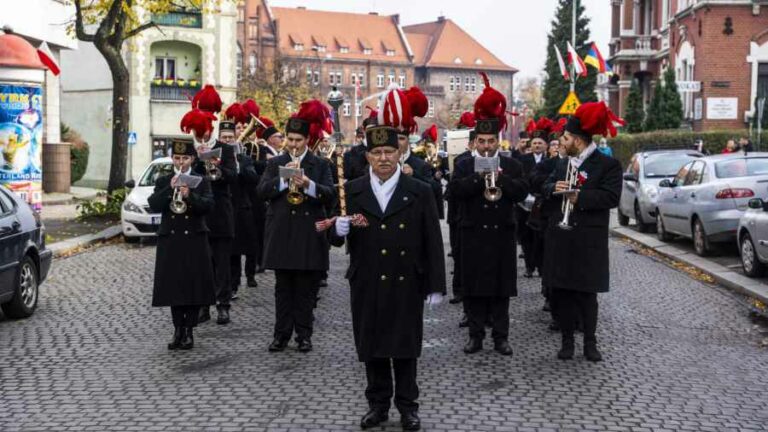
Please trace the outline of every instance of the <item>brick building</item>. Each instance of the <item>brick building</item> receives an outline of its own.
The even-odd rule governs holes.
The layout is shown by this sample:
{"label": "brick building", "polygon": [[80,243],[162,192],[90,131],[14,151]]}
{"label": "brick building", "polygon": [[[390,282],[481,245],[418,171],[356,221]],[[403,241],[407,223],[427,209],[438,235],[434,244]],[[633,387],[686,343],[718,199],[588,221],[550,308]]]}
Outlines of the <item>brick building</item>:
{"label": "brick building", "polygon": [[[377,95],[394,82],[404,88],[418,85],[430,99],[430,110],[421,127],[437,122],[441,127],[452,126],[461,109],[466,109],[482,90],[483,86],[479,71],[487,71],[494,85],[510,99],[513,92],[512,79],[516,69],[506,65],[450,20],[441,17],[435,22],[402,27],[398,15],[382,16],[375,13],[359,14],[310,10],[303,7],[295,8],[273,7],[265,0],[243,0],[239,5],[237,30],[238,50],[238,77],[242,77],[278,56],[291,65],[287,73],[305,76],[316,97],[324,100],[333,85],[344,93],[345,103],[340,110],[341,130],[348,137],[367,114],[365,106],[375,108],[378,101]],[[361,87],[356,107],[354,90],[357,84]]]}
{"label": "brick building", "polygon": [[666,68],[674,67],[683,101],[685,120],[696,130],[744,128],[755,114],[755,98],[768,96],[768,1],[762,0],[611,0],[612,14],[612,37],[610,47],[610,60],[618,77],[602,86],[613,109],[623,114],[632,79],[638,80],[644,96],[645,104],[649,103],[654,85]]}

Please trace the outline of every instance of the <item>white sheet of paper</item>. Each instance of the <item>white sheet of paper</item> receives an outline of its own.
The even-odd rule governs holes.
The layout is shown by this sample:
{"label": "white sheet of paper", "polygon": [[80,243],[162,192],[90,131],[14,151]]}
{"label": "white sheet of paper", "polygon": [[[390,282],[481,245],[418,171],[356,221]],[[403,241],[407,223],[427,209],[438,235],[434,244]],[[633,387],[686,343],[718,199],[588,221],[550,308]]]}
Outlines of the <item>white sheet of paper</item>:
{"label": "white sheet of paper", "polygon": [[279,169],[279,177],[285,179],[289,179],[295,176],[299,175],[303,175],[303,169],[291,168],[286,167],[284,166],[280,166]]}
{"label": "white sheet of paper", "polygon": [[187,186],[191,189],[195,189],[202,181],[202,177],[193,175],[180,174],[177,180],[177,185],[183,185]]}
{"label": "white sheet of paper", "polygon": [[497,171],[499,167],[499,158],[495,157],[486,157],[478,156],[474,158],[474,167],[476,173],[486,173],[490,172]]}
{"label": "white sheet of paper", "polygon": [[216,149],[205,152],[199,155],[200,160],[205,161],[210,160],[215,158],[220,160],[222,151],[221,147]]}

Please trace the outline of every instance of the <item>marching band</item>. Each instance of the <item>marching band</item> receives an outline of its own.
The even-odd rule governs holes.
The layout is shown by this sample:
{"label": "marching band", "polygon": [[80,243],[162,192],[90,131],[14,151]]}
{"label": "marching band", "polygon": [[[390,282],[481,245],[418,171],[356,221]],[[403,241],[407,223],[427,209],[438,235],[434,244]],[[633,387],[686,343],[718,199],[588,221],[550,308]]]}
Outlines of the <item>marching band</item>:
{"label": "marching band", "polygon": [[526,145],[504,152],[500,139],[507,126],[507,100],[482,73],[486,85],[471,111],[461,115],[455,129],[469,132],[464,152],[441,153],[435,125],[409,143],[418,129],[416,119],[425,116],[429,103],[419,88],[402,89],[393,84],[382,95],[379,105],[355,132],[355,144],[346,150],[339,142],[329,107],[317,100],[304,101],[282,126],[261,115],[256,101],[235,102],[224,110],[216,89],[207,84],[193,99],[191,110],[181,119],[181,130],[192,138],[171,142],[173,173],[158,179],[148,205],[163,216],[159,227],[152,306],[170,307],[174,331],[168,350],[188,350],[194,347],[193,328],[210,318],[209,306],[216,305],[218,325],[230,323],[230,303],[237,298],[243,271],[249,288],[257,287],[256,275],[266,269],[274,271],[275,320],[270,352],[284,352],[294,336],[297,352],[312,352],[314,311],[329,268],[330,246],[343,247],[350,259],[346,275],[350,288],[352,327],[358,359],[365,364],[369,411],[361,418],[361,429],[372,428],[387,420],[391,401],[398,409],[403,430],[419,430],[417,369],[422,347],[424,307],[440,304],[446,292],[446,272],[441,223],[445,206],[453,270],[451,303],[462,303],[468,335],[463,351],[469,356],[483,349],[486,327],[490,327],[494,350],[505,357],[514,354],[510,340],[510,299],[517,295],[518,242],[524,259],[525,277],[540,276],[545,309],[553,314],[550,330],[561,332],[562,342],[556,356],[564,361],[574,358],[576,329],[582,329],[584,358],[594,362],[603,360],[597,344],[598,293],[609,291],[608,225],[610,209],[617,207],[621,190],[620,162],[595,150],[593,135],[616,135],[615,123],[623,123],[602,102],[582,104],[569,118],[532,120],[525,129]]}

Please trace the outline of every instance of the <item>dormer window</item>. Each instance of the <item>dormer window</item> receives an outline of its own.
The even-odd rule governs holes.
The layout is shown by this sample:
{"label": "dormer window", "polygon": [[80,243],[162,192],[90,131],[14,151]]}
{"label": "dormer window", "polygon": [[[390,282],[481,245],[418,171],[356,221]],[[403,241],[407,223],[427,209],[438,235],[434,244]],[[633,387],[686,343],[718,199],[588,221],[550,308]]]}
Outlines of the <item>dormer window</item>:
{"label": "dormer window", "polygon": [[314,50],[318,52],[326,52],[326,47],[322,45],[317,45],[313,47],[313,51]]}
{"label": "dormer window", "polygon": [[462,62],[462,60],[458,57],[456,57],[453,62],[456,64],[461,64]]}
{"label": "dormer window", "polygon": [[478,65],[482,65],[483,63],[482,59],[479,58],[475,60],[475,64]]}
{"label": "dormer window", "polygon": [[340,53],[344,54],[349,53],[349,48],[347,47],[341,47],[339,51]]}
{"label": "dormer window", "polygon": [[302,51],[304,50],[304,46],[305,45],[296,43],[296,44],[293,45],[294,50],[297,51]]}
{"label": "dormer window", "polygon": [[386,56],[393,57],[395,56],[395,51],[390,49],[389,49],[387,50],[386,51]]}
{"label": "dormer window", "polygon": [[364,48],[363,50],[363,54],[366,55],[371,55],[372,53],[372,49],[368,48]]}

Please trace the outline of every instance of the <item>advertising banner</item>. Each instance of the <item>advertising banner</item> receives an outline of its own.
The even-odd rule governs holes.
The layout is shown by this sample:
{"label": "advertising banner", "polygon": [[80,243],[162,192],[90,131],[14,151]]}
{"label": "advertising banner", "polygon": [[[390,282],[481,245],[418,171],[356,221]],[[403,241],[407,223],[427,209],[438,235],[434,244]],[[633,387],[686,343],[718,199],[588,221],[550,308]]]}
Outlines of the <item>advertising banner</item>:
{"label": "advertising banner", "polygon": [[38,212],[42,207],[42,141],[43,127],[42,92],[40,87],[32,86],[4,84],[0,83],[0,182],[26,200]]}

